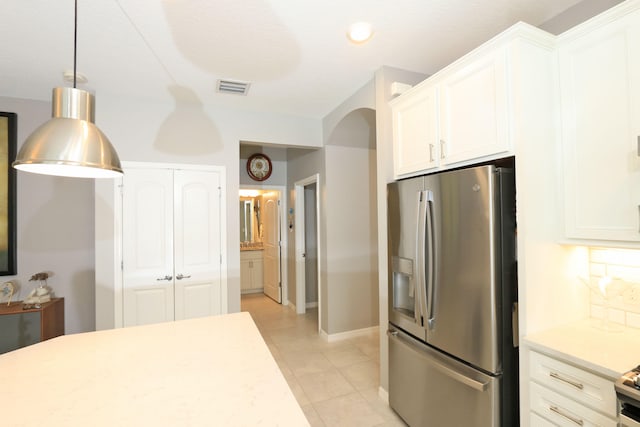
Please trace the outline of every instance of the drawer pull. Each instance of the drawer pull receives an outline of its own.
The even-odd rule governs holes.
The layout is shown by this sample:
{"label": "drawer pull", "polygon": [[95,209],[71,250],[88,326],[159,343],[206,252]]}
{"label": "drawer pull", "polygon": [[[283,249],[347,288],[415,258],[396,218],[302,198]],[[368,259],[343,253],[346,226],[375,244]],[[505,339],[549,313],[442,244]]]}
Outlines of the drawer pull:
{"label": "drawer pull", "polygon": [[566,383],[580,390],[584,389],[584,385],[580,383],[564,378],[559,374],[555,372],[550,372],[549,375],[553,378]]}
{"label": "drawer pull", "polygon": [[581,419],[577,418],[565,413],[560,409],[556,406],[549,405],[549,410],[557,414],[562,417],[567,419],[572,422],[580,426],[584,426],[584,421]]}

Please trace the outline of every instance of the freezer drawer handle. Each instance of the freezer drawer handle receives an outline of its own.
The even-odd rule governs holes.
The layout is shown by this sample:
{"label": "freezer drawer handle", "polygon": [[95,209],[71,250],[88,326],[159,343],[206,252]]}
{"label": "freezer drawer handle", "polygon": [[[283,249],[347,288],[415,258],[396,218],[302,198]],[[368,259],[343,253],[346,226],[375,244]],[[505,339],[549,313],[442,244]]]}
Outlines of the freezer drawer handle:
{"label": "freezer drawer handle", "polygon": [[584,385],[580,383],[571,380],[563,377],[559,374],[555,372],[551,371],[548,375],[553,378],[568,384],[580,390],[584,389]]}
{"label": "freezer drawer handle", "polygon": [[[483,382],[477,381],[462,374],[434,360],[430,360],[430,362],[435,368],[439,370],[444,374],[474,389],[482,392],[486,390],[488,386],[489,382]],[[408,343],[407,339],[400,335],[398,331],[390,329],[386,332],[388,336]],[[421,352],[412,345],[415,351]],[[424,354],[421,356],[424,358]]]}
{"label": "freezer drawer handle", "polygon": [[556,406],[550,405],[549,407],[550,411],[551,411],[557,414],[562,417],[567,419],[572,422],[580,426],[584,426],[584,421],[581,419],[577,418],[565,413],[559,408]]}

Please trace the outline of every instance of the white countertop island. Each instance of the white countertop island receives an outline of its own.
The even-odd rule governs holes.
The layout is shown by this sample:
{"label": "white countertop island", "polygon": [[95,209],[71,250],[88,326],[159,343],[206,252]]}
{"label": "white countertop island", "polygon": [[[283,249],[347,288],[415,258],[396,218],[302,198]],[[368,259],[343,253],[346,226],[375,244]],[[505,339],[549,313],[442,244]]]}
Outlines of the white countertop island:
{"label": "white countertop island", "polygon": [[309,424],[248,312],[221,316],[64,336],[11,352],[0,356],[0,426],[304,426]]}

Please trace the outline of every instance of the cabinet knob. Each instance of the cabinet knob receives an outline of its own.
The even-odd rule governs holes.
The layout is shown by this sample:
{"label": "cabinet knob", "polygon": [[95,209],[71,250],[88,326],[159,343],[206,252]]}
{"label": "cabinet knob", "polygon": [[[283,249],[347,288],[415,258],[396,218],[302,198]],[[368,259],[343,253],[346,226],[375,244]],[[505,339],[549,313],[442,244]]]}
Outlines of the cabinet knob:
{"label": "cabinet knob", "polygon": [[433,152],[434,146],[434,145],[430,143],[429,146],[429,154],[430,162],[434,162]]}
{"label": "cabinet knob", "polygon": [[168,281],[172,280],[172,276],[168,275],[165,276],[160,278],[157,278],[157,281]]}
{"label": "cabinet knob", "polygon": [[191,278],[191,275],[186,276],[182,274],[178,274],[176,277],[177,280],[181,280],[184,279]]}
{"label": "cabinet knob", "polygon": [[443,159],[445,158],[445,146],[446,142],[444,140],[440,140],[440,158]]}

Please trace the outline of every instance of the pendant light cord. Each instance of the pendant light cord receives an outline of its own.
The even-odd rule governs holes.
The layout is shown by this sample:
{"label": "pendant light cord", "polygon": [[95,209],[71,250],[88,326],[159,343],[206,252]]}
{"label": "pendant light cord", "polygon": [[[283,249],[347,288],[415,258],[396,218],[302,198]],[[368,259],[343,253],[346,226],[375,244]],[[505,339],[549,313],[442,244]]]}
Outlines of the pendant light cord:
{"label": "pendant light cord", "polygon": [[77,46],[77,0],[75,0],[74,17],[74,45],[73,66],[73,87],[75,90],[76,86],[76,66],[77,58],[76,60],[77,54],[76,56]]}

